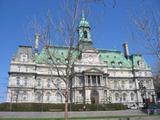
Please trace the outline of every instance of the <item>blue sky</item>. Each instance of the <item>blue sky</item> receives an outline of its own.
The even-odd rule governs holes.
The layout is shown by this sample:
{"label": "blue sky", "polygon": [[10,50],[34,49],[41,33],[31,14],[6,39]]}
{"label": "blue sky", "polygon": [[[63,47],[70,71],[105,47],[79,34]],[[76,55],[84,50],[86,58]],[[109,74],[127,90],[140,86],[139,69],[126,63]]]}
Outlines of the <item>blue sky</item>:
{"label": "blue sky", "polygon": [[[49,9],[51,13],[55,18],[58,18],[60,11],[59,5],[61,2],[61,0],[0,0],[0,38],[1,42],[0,53],[1,57],[0,62],[0,101],[4,101],[6,96],[6,90],[8,79],[8,74],[10,62],[11,59],[16,52],[19,45],[31,45],[30,41],[26,39],[26,31],[28,23],[32,21],[36,17],[41,20],[46,14]],[[129,42],[129,47],[130,53],[135,53],[139,52],[141,48],[133,41],[131,37],[131,33],[137,31],[133,25],[132,21],[130,17],[132,13],[136,14],[140,14],[142,11],[142,9],[149,9],[147,8],[159,9],[160,4],[160,0],[116,0],[116,5],[113,9],[113,0],[106,0],[105,6],[92,4],[89,16],[88,15],[88,20],[92,29],[91,32],[92,38],[94,45],[94,47],[99,48],[113,49],[117,49],[122,51],[122,42]],[[154,61],[153,57],[148,55],[144,54],[146,60],[154,69]]]}

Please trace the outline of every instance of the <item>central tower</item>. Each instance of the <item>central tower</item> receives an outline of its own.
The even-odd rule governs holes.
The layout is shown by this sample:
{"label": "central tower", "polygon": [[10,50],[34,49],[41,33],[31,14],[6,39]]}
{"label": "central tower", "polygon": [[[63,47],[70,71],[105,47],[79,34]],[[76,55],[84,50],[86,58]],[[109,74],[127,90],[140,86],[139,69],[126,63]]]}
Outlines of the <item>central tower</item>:
{"label": "central tower", "polygon": [[78,27],[78,31],[77,29],[78,33],[78,47],[81,52],[83,49],[88,49],[92,48],[92,42],[90,33],[90,29],[91,29],[88,22],[85,17],[84,14],[84,12],[82,12],[82,17]]}

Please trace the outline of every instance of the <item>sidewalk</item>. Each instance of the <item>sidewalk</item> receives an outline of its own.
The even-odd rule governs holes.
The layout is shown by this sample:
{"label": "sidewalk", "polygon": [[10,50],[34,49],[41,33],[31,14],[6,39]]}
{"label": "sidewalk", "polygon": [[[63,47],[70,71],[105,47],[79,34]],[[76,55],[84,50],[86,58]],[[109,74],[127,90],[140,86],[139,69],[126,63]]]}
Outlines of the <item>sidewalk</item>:
{"label": "sidewalk", "polygon": [[[120,110],[118,111],[92,111],[76,112],[69,112],[69,117],[99,117],[116,116],[146,116],[148,115],[139,110]],[[62,118],[64,116],[64,112],[0,112],[0,118]]]}

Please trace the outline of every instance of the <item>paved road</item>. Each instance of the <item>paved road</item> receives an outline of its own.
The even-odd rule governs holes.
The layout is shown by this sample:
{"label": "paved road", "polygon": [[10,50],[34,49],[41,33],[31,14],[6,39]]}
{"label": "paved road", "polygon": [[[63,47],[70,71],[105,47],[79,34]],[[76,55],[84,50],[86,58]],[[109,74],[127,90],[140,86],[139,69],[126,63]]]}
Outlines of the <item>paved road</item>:
{"label": "paved road", "polygon": [[[93,117],[98,116],[96,117],[102,116],[100,117],[111,116],[129,116],[142,115],[147,116],[147,115],[139,110],[125,110],[121,111],[93,111],[87,112],[89,111],[81,112],[69,112],[69,117]],[[64,114],[64,112],[0,112],[0,118],[62,118]]]}

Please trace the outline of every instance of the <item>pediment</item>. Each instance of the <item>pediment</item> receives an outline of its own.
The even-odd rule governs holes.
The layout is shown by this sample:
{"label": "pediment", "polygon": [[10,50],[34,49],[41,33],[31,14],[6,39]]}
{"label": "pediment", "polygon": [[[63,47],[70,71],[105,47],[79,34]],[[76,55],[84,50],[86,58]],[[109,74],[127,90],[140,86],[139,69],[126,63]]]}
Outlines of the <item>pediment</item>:
{"label": "pediment", "polygon": [[83,52],[92,53],[97,53],[98,55],[98,51],[97,50],[92,48],[93,49],[87,49],[83,50]]}
{"label": "pediment", "polygon": [[91,69],[87,69],[87,70],[83,72],[90,73],[102,73],[104,72],[96,68],[89,68]]}

